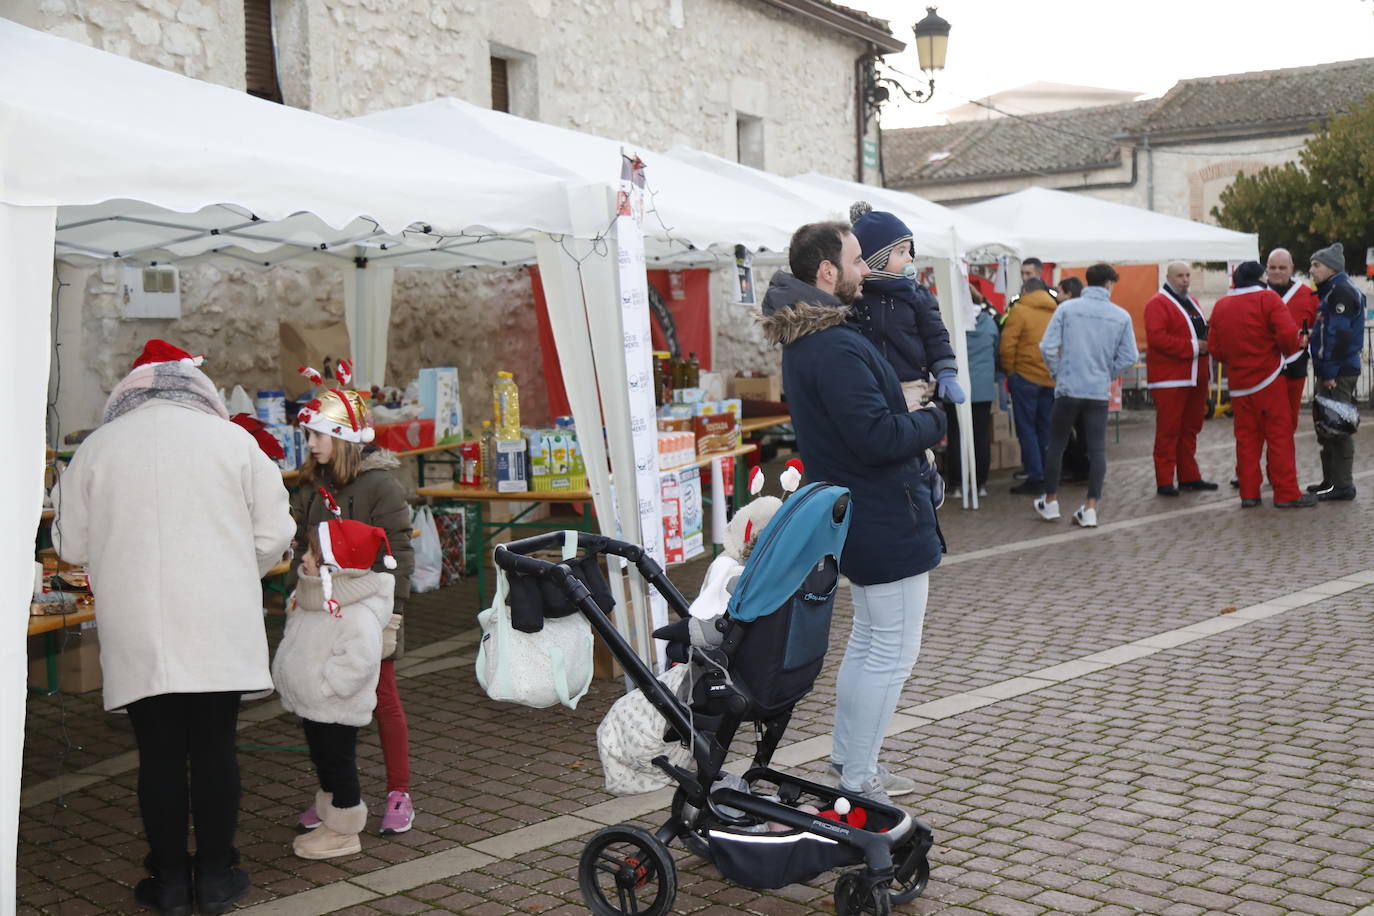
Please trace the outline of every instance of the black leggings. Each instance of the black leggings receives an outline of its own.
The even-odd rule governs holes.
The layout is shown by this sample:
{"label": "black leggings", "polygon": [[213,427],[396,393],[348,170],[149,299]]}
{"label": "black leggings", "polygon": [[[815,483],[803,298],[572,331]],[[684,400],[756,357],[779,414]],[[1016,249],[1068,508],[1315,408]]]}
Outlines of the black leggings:
{"label": "black leggings", "polygon": [[238,861],[234,843],[240,799],[240,785],[236,754],[236,726],[240,700],[239,692],[167,694],[137,700],[126,707],[139,750],[138,794],[140,811],[150,850],[147,863],[152,873],[173,879],[189,870],[188,819],[194,818],[197,850],[196,862],[203,869],[226,868]]}
{"label": "black leggings", "polygon": [[[990,467],[990,432],[992,402],[975,402],[970,405],[972,410],[974,451],[976,463],[976,483],[980,487],[986,484]],[[952,487],[962,487],[962,458],[957,405],[946,405],[947,425],[946,477]]]}
{"label": "black leggings", "polygon": [[1076,422],[1081,417],[1083,422],[1084,440],[1089,466],[1087,499],[1101,499],[1106,469],[1106,450],[1105,446],[1108,405],[1106,400],[1087,399],[1070,397],[1056,397],[1051,414],[1051,429],[1046,461],[1045,490],[1047,494],[1058,493],[1063,456]]}
{"label": "black leggings", "polygon": [[360,785],[356,762],[357,727],[302,719],[302,724],[321,789],[333,795],[332,805],[336,808],[352,808],[361,802]]}

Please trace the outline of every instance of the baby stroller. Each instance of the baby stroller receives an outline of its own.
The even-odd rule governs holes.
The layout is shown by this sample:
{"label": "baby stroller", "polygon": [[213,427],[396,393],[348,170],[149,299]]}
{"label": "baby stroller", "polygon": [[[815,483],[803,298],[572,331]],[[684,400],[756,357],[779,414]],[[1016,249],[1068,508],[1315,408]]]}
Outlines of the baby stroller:
{"label": "baby stroller", "polygon": [[[921,895],[927,886],[932,830],[902,810],[771,769],[770,763],[796,703],[809,693],[825,661],[841,551],[849,523],[849,492],[842,488],[815,482],[796,491],[760,533],[723,615],[708,627],[688,616],[689,604],[642,547],[593,534],[579,534],[579,550],[625,558],[683,619],[654,633],[669,640],[669,655],[690,664],[690,703],[684,703],[649,671],[569,567],[526,555],[561,545],[565,533],[555,532],[496,547],[494,562],[509,574],[538,577],[560,590],[584,615],[649,702],[669,724],[665,738],[691,748],[691,769],[679,767],[661,755],[652,762],[677,784],[668,818],[654,833],[623,823],[595,833],[580,858],[578,885],[591,912],[600,916],[669,914],[677,891],[676,867],[667,845],[679,838],[689,851],[712,862],[727,879],[749,886],[771,888],[812,879],[825,870],[859,865],[839,876],[834,895],[838,914],[882,914]],[[738,729],[751,723],[757,732],[752,766],[739,780],[723,769]]]}

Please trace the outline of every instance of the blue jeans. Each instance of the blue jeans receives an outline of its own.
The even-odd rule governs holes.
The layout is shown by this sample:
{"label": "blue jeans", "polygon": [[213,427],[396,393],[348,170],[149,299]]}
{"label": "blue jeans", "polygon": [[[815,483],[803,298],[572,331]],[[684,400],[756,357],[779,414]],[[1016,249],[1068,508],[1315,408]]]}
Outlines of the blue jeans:
{"label": "blue jeans", "polygon": [[1043,481],[1045,460],[1050,437],[1051,417],[1054,401],[1054,387],[1037,385],[1017,373],[1007,377],[1013,404],[1013,417],[1021,454],[1022,465],[1028,481]]}
{"label": "blue jeans", "polygon": [[887,727],[919,653],[928,593],[928,572],[892,582],[868,586],[851,585],[854,609],[853,624],[846,652],[838,674],[836,713],[831,761],[843,766],[843,784],[850,789],[862,789],[868,780],[876,776],[878,756]]}

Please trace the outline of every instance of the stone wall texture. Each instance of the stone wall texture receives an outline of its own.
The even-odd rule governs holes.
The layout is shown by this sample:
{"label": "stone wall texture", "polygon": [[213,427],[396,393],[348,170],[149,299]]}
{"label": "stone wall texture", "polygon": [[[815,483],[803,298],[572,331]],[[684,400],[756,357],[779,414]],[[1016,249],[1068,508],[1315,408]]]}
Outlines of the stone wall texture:
{"label": "stone wall texture", "polygon": [[[782,174],[816,171],[850,178],[856,169],[854,74],[860,43],[755,0],[468,0],[273,0],[279,77],[286,104],[342,118],[452,95],[484,106],[491,102],[490,57],[509,59],[513,111],[555,125],[611,136],[655,150],[683,144],[735,159],[739,116],[763,118],[764,167]],[[343,321],[343,272],[328,268],[187,265],[182,269],[183,317],[177,321],[120,318],[116,264],[82,273],[81,320],[67,315],[63,329],[65,426],[95,421],[101,402],[148,337],[161,336],[214,357],[206,369],[225,387],[278,387],[278,323]],[[457,365],[468,425],[490,415],[489,382],[497,369],[510,369],[521,384],[523,413],[531,422],[548,419],[529,277],[522,269],[500,272],[396,271],[387,383],[403,384],[422,366]],[[245,80],[243,0],[0,0],[0,15],[32,27],[199,79],[241,89]],[[761,341],[754,311],[733,304],[730,269],[719,269],[713,287],[716,363],[722,370],[777,368],[778,351]],[[759,270],[760,289],[772,271]]]}

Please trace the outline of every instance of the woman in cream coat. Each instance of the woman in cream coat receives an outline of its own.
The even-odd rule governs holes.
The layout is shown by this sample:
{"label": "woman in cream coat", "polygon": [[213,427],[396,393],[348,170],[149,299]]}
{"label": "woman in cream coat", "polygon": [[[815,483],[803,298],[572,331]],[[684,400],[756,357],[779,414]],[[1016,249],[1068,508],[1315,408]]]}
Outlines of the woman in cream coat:
{"label": "woman in cream coat", "polygon": [[[54,545],[63,559],[88,567],[99,626],[105,709],[127,708],[140,753],[139,802],[150,851],[145,863],[150,875],[134,889],[137,902],[160,913],[191,913],[193,871],[200,913],[223,913],[250,888],[234,845],[239,798],[235,731],[240,693],[271,688],[259,577],[282,558],[295,531],[279,468],[264,455],[251,435],[230,421],[211,381],[196,367],[196,359],[161,341],[152,341],[106,403],[102,425],[79,447],[55,494]],[[198,846],[194,864],[187,851],[188,818],[194,818]]]}

